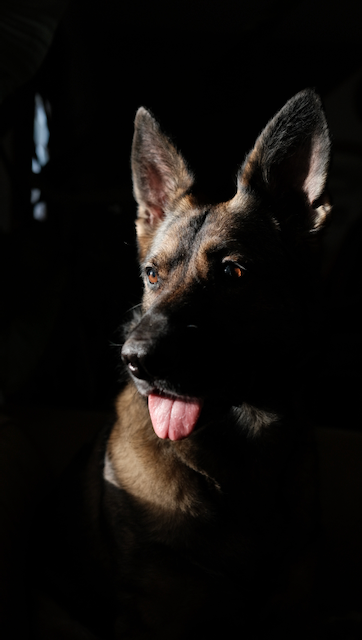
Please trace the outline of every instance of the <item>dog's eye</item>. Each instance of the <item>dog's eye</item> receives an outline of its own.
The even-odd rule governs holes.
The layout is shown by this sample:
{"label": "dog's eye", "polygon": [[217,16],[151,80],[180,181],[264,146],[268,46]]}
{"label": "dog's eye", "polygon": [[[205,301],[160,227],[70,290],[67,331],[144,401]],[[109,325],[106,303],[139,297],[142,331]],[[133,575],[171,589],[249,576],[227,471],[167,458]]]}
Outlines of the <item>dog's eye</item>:
{"label": "dog's eye", "polygon": [[230,262],[228,262],[223,265],[224,269],[224,274],[229,277],[235,279],[241,278],[245,274],[245,270],[240,266],[236,263]]}
{"label": "dog's eye", "polygon": [[151,267],[147,267],[146,269],[146,273],[150,284],[154,285],[155,284],[158,282],[158,277],[157,273],[155,269]]}

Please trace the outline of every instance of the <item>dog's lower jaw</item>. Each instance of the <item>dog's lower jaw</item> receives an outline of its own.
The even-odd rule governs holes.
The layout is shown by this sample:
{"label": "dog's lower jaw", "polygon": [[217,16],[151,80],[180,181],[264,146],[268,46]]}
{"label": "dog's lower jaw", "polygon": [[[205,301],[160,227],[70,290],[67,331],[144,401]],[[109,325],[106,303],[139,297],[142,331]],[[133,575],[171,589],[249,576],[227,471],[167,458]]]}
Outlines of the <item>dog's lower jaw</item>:
{"label": "dog's lower jaw", "polygon": [[[236,399],[240,393],[238,389],[235,393],[222,393],[219,399],[214,392],[210,397],[204,396],[195,397],[171,391],[165,383],[159,382],[155,384],[149,381],[137,378],[131,375],[131,383],[137,390],[138,394],[144,398],[147,403],[153,429],[155,433],[160,439],[176,441],[190,437],[193,433],[208,425],[216,419],[223,421],[226,416],[240,428],[251,436],[257,436],[272,424],[280,420],[279,412],[257,407],[241,398]],[[200,413],[204,417],[200,422]]]}

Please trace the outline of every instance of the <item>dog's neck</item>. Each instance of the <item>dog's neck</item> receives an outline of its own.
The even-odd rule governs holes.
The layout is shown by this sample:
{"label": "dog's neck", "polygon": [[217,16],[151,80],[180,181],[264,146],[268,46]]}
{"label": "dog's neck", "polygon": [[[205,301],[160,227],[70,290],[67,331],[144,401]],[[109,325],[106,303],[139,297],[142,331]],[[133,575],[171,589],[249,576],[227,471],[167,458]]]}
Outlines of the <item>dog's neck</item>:
{"label": "dog's neck", "polygon": [[[259,455],[259,450],[265,451],[265,442],[278,441],[279,452],[283,451],[280,441],[289,430],[281,429],[279,416],[246,404],[231,408],[223,415],[200,426],[189,438],[176,442],[159,439],[153,430],[146,402],[131,382],[119,396],[117,403],[118,418],[109,437],[104,470],[104,479],[125,491],[144,507],[174,521],[184,517],[200,515],[200,510],[206,509],[211,495],[233,492],[233,487],[242,484],[244,475]],[[258,442],[263,442],[262,447],[258,447]]]}

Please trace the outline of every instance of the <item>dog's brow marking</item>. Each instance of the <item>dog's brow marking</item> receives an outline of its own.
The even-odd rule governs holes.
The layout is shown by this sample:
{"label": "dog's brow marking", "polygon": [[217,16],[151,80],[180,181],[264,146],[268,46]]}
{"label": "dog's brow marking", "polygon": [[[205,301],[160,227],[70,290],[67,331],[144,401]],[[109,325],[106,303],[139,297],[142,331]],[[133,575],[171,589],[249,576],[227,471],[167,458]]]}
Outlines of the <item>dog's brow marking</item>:
{"label": "dog's brow marking", "polygon": [[206,211],[201,212],[189,219],[189,227],[196,233],[194,234],[198,233],[203,226],[207,217],[209,214],[209,210],[204,210]]}
{"label": "dog's brow marking", "polygon": [[190,253],[190,246],[199,246],[197,238],[209,214],[209,210],[199,211],[194,212],[191,218],[177,216],[170,219],[167,224],[160,229],[160,236],[153,245],[154,258],[149,254],[148,259],[158,264],[160,272],[163,270],[168,273],[175,270],[182,266],[187,267],[186,258],[188,263],[192,258],[192,253]]}

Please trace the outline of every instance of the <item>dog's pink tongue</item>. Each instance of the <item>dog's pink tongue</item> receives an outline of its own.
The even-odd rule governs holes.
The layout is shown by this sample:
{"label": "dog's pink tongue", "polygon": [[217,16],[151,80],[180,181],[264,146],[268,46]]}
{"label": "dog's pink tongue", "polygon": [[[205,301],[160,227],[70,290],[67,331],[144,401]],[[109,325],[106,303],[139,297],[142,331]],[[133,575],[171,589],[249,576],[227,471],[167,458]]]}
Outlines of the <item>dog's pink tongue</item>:
{"label": "dog's pink tongue", "polygon": [[173,399],[153,394],[148,395],[148,403],[149,411],[153,427],[155,432],[159,438],[175,440],[179,440],[185,438],[190,435],[194,428],[201,412],[202,404],[201,399],[194,399],[186,401],[178,399]]}

